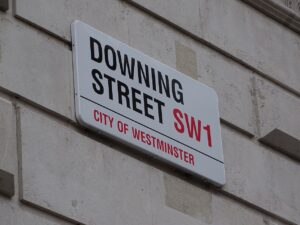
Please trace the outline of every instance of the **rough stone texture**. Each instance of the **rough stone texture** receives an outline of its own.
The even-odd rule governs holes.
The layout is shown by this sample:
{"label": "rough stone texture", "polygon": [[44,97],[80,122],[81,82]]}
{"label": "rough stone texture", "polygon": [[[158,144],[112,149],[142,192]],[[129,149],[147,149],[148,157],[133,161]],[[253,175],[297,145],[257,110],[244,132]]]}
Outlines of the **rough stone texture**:
{"label": "rough stone texture", "polygon": [[300,1],[298,0],[241,0],[249,4],[266,15],[269,16],[280,23],[298,33],[300,33]]}
{"label": "rough stone texture", "polygon": [[73,82],[72,61],[72,55],[67,45],[53,39],[48,36],[17,21],[9,16],[1,18],[0,23],[0,52],[0,86],[34,102],[72,119],[74,118]]}
{"label": "rough stone texture", "polygon": [[[150,192],[153,216],[153,225],[165,224],[168,225],[180,225],[184,224],[193,225],[205,225],[209,224],[214,225],[239,225],[243,224],[272,225],[282,225],[284,224],[259,212],[248,207],[242,205],[237,202],[226,197],[212,192],[198,184],[196,184],[169,174],[163,173],[156,169],[152,169],[150,175]],[[190,206],[195,206],[194,208],[190,208]]]}
{"label": "rough stone texture", "polygon": [[179,211],[183,213],[204,221],[209,224],[212,222],[212,194],[197,187],[193,185],[187,185],[184,181],[179,179],[175,179],[172,177],[166,175],[164,176],[165,196],[165,201],[166,205]]}
{"label": "rough stone texture", "polygon": [[[258,106],[260,135],[262,138],[269,134],[276,129],[281,131],[280,137],[283,141],[279,142],[274,138],[274,142],[270,144],[278,148],[283,151],[290,153],[294,152],[300,154],[300,144],[299,146],[300,138],[300,99],[288,93],[266,81],[262,79],[257,78],[255,84],[256,82],[256,90]],[[294,146],[293,142],[296,144],[293,140],[294,139],[298,140],[298,145]],[[269,142],[272,141],[269,136]],[[277,135],[279,134],[277,131]]]}
{"label": "rough stone texture", "polygon": [[287,7],[297,14],[300,15],[300,1],[298,0],[274,0],[274,2],[275,2],[286,7]]}
{"label": "rough stone texture", "polygon": [[128,8],[128,23],[131,26],[128,26],[129,40],[129,45],[167,65],[171,66],[172,68],[176,68],[176,56],[175,52],[174,37],[179,34],[170,31],[169,26],[146,15],[139,10],[134,8]]}
{"label": "rough stone texture", "polygon": [[17,168],[16,157],[17,153],[16,142],[16,117],[14,109],[12,104],[9,100],[5,99],[0,95],[0,151],[0,169],[2,169],[10,173],[15,174],[17,173]]}
{"label": "rough stone texture", "polygon": [[164,0],[166,1],[154,0],[150,1],[144,0],[125,0],[123,1],[133,2],[151,11],[160,16],[164,19],[166,19],[174,24],[183,28],[193,33],[199,34],[200,29],[201,21],[199,10],[201,1],[197,0],[192,0],[188,1],[182,0]]}
{"label": "rough stone texture", "polygon": [[279,129],[275,129],[270,132],[261,138],[260,139],[261,142],[266,144],[296,159],[300,160],[300,140],[293,137],[287,133]]}
{"label": "rough stone texture", "polygon": [[[255,117],[252,92],[253,86],[252,77],[253,79],[253,73],[236,63],[195,41],[171,29],[166,25],[144,14],[137,10],[132,9],[129,19],[131,26],[129,27],[130,45],[164,63],[176,69],[176,45],[184,46],[192,51],[196,53],[197,68],[193,68],[192,71],[197,71],[197,79],[202,82],[214,88],[218,94],[220,111],[221,118],[225,120],[229,123],[250,134],[254,134],[256,131]],[[186,67],[184,72],[188,72]]]}
{"label": "rough stone texture", "polygon": [[17,198],[12,199],[14,200],[9,200],[4,198],[0,196],[0,217],[1,225],[70,225],[75,223],[72,223],[66,222],[60,219],[58,219],[50,215],[50,216],[40,211],[34,210],[30,208],[19,203]]}
{"label": "rough stone texture", "polygon": [[[15,195],[11,198],[7,198],[1,195],[0,196],[0,225],[33,225],[37,224],[50,225],[70,225],[70,223],[61,220],[43,213],[40,211],[33,210],[28,207],[23,205],[19,202],[18,189],[18,159],[17,155],[16,124],[16,116],[14,108],[9,98],[0,94],[0,162],[0,170],[4,170],[4,171],[14,175],[15,191],[14,189]],[[3,187],[1,181],[0,188],[1,190]],[[10,188],[10,192],[12,191]]]}
{"label": "rough stone texture", "polygon": [[118,224],[123,225],[146,224],[150,224],[150,203],[148,185],[148,178],[147,165],[87,137],[80,135],[68,127],[28,109],[22,108],[21,112],[22,152],[22,182],[23,186],[22,195],[23,200],[30,203],[85,224]]}
{"label": "rough stone texture", "polygon": [[[53,1],[43,0],[16,0],[16,15],[19,17],[45,29],[61,38],[69,41],[71,40],[70,33],[70,24],[75,20],[81,20],[102,31],[113,36],[117,37],[117,39],[127,42],[128,38],[128,31],[126,18],[128,13],[123,3],[117,0],[103,0],[99,1],[77,0],[57,0]],[[32,11],[33,7],[35,10],[33,14]]]}
{"label": "rough stone texture", "polygon": [[176,51],[176,69],[181,72],[195,79],[197,79],[198,76],[197,71],[197,57],[196,52],[192,49],[181,44],[182,43],[176,42],[175,41]]}
{"label": "rough stone texture", "polygon": [[250,135],[256,134],[257,130],[255,114],[255,97],[253,94],[253,80],[254,76],[252,72],[233,62],[224,57],[219,55],[212,51],[204,48],[204,49],[198,51],[198,65],[200,77],[199,80],[205,83],[215,89],[219,98],[219,105],[221,118],[241,130],[242,130]]}
{"label": "rough stone texture", "polygon": [[[129,0],[129,2],[134,2],[149,10],[189,32],[213,44],[219,48],[230,53],[237,58],[256,68],[258,70],[271,77],[284,85],[288,86],[295,91],[299,93],[300,80],[299,75],[300,65],[297,60],[300,58],[300,41],[297,34],[287,28],[267,17],[259,13],[253,8],[238,0],[209,0],[211,1],[202,0],[197,2],[180,0],[175,1],[171,0],[165,1]],[[184,16],[180,16],[183,12],[190,12]]]}
{"label": "rough stone texture", "polygon": [[[59,1],[48,1],[42,5],[44,1],[27,0],[22,1],[17,1],[17,15],[27,19],[60,36],[69,39],[69,27],[72,20],[77,19],[81,19],[100,30],[113,36],[117,36],[117,38],[125,43],[128,37],[124,37],[125,34],[130,36],[128,41],[130,45],[163,62],[175,68],[176,68],[176,43],[192,48],[197,54],[199,64],[203,65],[203,61],[207,63],[202,67],[198,68],[198,74],[208,79],[200,80],[217,89],[220,98],[220,105],[221,117],[230,123],[251,134],[255,132],[253,120],[253,107],[250,93],[251,87],[251,73],[234,63],[199,44],[192,41],[197,47],[192,46],[184,42],[191,42],[191,40],[172,30],[167,26],[151,18],[135,9],[125,7],[124,4],[117,1],[102,2],[98,3],[96,7],[93,2],[88,4],[86,13],[93,8],[93,10],[98,9],[99,13],[92,13],[95,18],[84,13],[80,14],[82,16],[76,17],[76,10],[71,6],[78,4],[73,1],[69,7],[65,7],[63,3]],[[37,14],[31,14],[31,9],[29,6],[33,3],[41,8],[47,6],[47,12],[43,12],[43,17]],[[118,11],[125,15],[121,18],[118,17],[110,20],[111,22],[118,23],[108,26],[105,21]],[[48,16],[48,13],[59,7],[63,12],[57,14],[57,18],[53,18],[52,14]],[[194,77],[197,70],[194,66],[191,72],[179,65],[178,70],[184,69]],[[115,10],[115,13],[109,12],[101,13],[108,5],[110,5],[110,10]],[[97,19],[97,16],[105,16],[106,20]],[[215,63],[211,58],[221,60]],[[210,55],[210,61],[206,60],[207,55]],[[54,26],[52,23],[53,20],[57,21]],[[221,76],[222,80],[214,78]],[[121,23],[123,28],[118,29]],[[192,20],[188,17],[187,22]],[[128,23],[128,30],[124,30],[127,26]],[[228,104],[227,99],[232,105]],[[191,5],[186,3],[182,5]],[[113,28],[114,32],[109,29]],[[225,70],[221,69],[226,66]],[[81,0],[80,4],[84,4]],[[179,59],[177,64],[180,64]],[[228,75],[225,78],[224,74]]]}
{"label": "rough stone texture", "polygon": [[218,224],[227,225],[246,225],[250,224],[261,225],[283,225],[284,223],[278,221],[268,217],[257,211],[255,211],[237,203],[225,197],[217,195],[213,195],[213,201],[212,199],[213,209],[213,214],[216,215],[214,218],[213,224],[220,225]]}
{"label": "rough stone texture", "polygon": [[224,155],[227,183],[224,187],[224,190],[255,205],[297,224],[300,224],[300,215],[299,211],[300,199],[299,187],[300,181],[300,164],[293,160],[264,147],[227,128],[223,127],[222,131],[223,141]]}
{"label": "rough stone texture", "polygon": [[[16,193],[10,200],[0,196],[0,224],[9,225],[45,224],[49,225],[70,224],[56,215],[88,225],[108,224],[125,225],[146,224],[159,225],[163,224],[182,225],[238,225],[242,224],[273,225],[284,224],[266,215],[262,211],[286,220],[293,224],[300,224],[299,162],[279,153],[240,133],[241,130],[249,134],[261,135],[277,147],[292,137],[297,143],[289,146],[296,147],[299,140],[299,98],[274,85],[227,57],[193,39],[185,32],[180,32],[165,20],[215,45],[223,51],[229,53],[299,93],[299,51],[299,36],[238,0],[193,0],[189,1],[179,0],[154,1],[133,0],[148,9],[148,13],[119,0],[90,1],[86,0],[15,0],[17,17],[30,22],[34,27],[13,18],[11,9],[6,13],[0,13],[0,93],[6,88],[5,96],[0,96],[0,168],[15,175]],[[189,75],[214,88],[218,92],[221,118],[233,127],[222,126],[222,131],[227,182],[222,191],[205,186],[195,178],[182,180],[183,174],[152,160],[127,155],[121,144],[116,144],[112,141],[77,128],[64,122],[66,117],[74,119],[71,51],[67,45],[54,37],[70,41],[70,23],[75,19],[79,19],[151,56],[160,61]],[[17,157],[15,112],[11,103],[14,92],[23,98],[12,100],[21,106],[20,153]],[[19,202],[18,189],[18,160],[20,160],[21,199],[25,204]],[[149,15],[149,11],[159,14],[160,18]],[[25,104],[24,98],[37,104]],[[41,106],[51,111],[38,110]],[[56,118],[58,113],[65,117]],[[56,35],[47,35],[47,31]]]}
{"label": "rough stone texture", "polygon": [[178,225],[183,224],[196,225],[212,224],[213,215],[211,202],[212,200],[212,194],[208,191],[185,181],[172,175],[160,171],[156,169],[152,169],[150,175],[150,181],[149,183],[153,217],[153,225],[165,224],[168,225]]}
{"label": "rough stone texture", "polygon": [[[248,210],[222,200],[218,200],[218,196],[212,198],[210,192],[176,178],[171,178],[167,175],[161,176],[162,172],[113,149],[79,134],[69,127],[29,109],[21,107],[22,155],[22,199],[34,205],[86,224],[149,224],[151,220],[153,224],[178,224],[185,221],[185,224],[218,224],[224,214],[230,215],[225,224],[237,224],[244,218],[251,222],[253,216],[261,225],[263,220],[262,216],[256,216]],[[298,164],[262,147],[257,146],[243,136],[223,127],[223,135],[228,182],[224,189],[228,192],[280,216],[290,219],[295,223],[299,223],[299,214],[296,210],[300,200],[298,185],[300,181]],[[219,206],[220,202],[226,206]]]}

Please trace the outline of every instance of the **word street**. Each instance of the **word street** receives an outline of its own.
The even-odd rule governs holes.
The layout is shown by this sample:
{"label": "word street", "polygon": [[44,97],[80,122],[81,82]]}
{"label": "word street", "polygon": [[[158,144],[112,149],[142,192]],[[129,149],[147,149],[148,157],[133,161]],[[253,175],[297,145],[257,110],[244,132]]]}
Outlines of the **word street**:
{"label": "word street", "polygon": [[201,83],[125,44],[80,21],[74,21],[71,26],[74,73],[75,101],[75,113],[78,123],[87,128],[111,137],[135,149],[143,152],[187,172],[206,179],[218,185],[223,185],[225,181],[225,175],[218,103],[218,96],[213,89]]}

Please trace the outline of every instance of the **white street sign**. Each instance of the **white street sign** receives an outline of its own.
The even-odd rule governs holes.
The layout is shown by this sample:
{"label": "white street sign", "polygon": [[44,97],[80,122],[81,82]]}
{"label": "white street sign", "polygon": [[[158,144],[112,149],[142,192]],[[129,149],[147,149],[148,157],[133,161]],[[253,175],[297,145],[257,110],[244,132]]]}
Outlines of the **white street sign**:
{"label": "white street sign", "polygon": [[117,139],[141,151],[156,157],[185,171],[202,177],[217,185],[225,185],[225,175],[217,94],[213,89],[175,70],[80,21],[75,21],[72,25],[72,37],[76,111],[76,117],[79,123],[87,127]]}

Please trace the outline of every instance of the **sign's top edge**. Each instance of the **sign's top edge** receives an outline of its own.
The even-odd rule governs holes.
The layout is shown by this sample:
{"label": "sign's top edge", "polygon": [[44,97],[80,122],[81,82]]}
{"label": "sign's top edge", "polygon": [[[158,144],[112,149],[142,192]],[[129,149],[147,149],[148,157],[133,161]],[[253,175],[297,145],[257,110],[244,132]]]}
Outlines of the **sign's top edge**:
{"label": "sign's top edge", "polygon": [[[214,89],[166,64],[146,54],[130,45],[110,36],[79,20],[74,20],[71,24],[71,29],[73,60],[75,99],[75,115],[78,122],[83,126],[113,138],[135,148],[169,163],[188,172],[199,176],[218,186],[223,186],[226,182],[220,122],[218,95]],[[149,89],[144,90],[142,85],[147,83],[132,79],[138,77],[137,73],[131,72],[127,73],[122,67],[111,67],[112,58],[104,49],[111,49],[112,55],[118,55],[119,64],[123,65],[122,55],[129,56],[131,61],[137,61],[151,67],[151,76],[153,80]],[[175,84],[172,90],[158,91],[156,84],[156,73],[158,78],[165,76],[165,80],[169,82],[169,78],[183,84],[179,89],[182,99],[176,98]],[[131,128],[127,133],[117,128],[117,120]],[[135,101],[138,97],[134,97],[134,90],[138,91],[145,101]],[[108,83],[113,76],[124,75],[115,78],[117,87]],[[131,103],[134,102],[140,104],[142,108],[134,108]],[[132,91],[123,92],[121,88]],[[183,101],[183,96],[187,97],[187,101]],[[149,115],[147,109],[152,110]],[[102,82],[107,82],[105,87]],[[159,140],[158,145],[154,140]],[[164,85],[164,79],[160,85]],[[116,91],[110,95],[110,91]],[[141,71],[138,76],[142,77]]]}
{"label": "sign's top edge", "polygon": [[[218,101],[218,96],[215,90],[211,87],[203,83],[198,80],[192,78],[186,74],[183,73],[168,65],[163,63],[152,57],[137,49],[132,46],[131,46],[126,43],[124,43],[119,40],[115,38],[114,39],[121,45],[123,45],[129,48],[133,51],[156,62],[157,63],[166,67],[172,71],[173,71],[182,75],[186,77],[185,78],[191,81],[192,82],[198,82],[196,83],[207,89],[214,95],[217,101]],[[76,26],[86,26],[95,31],[96,32],[100,33],[103,35],[108,37],[108,35],[84,22],[79,20],[74,20],[71,24],[71,31],[75,33]],[[73,38],[72,41],[73,42],[74,42]]]}

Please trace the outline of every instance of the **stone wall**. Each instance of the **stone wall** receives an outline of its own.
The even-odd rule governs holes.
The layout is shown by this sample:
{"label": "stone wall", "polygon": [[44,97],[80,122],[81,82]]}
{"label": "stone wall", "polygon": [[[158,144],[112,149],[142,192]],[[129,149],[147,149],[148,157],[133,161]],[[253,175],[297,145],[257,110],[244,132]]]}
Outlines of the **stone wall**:
{"label": "stone wall", "polygon": [[[287,1],[221,0],[150,0],[9,0],[9,11],[0,12],[0,217],[0,225],[38,224],[53,225],[63,224],[108,225],[202,224],[207,225],[283,225],[300,224],[300,37],[297,30],[277,19],[265,10],[261,10],[261,6],[271,2],[280,8]],[[72,55],[70,40],[70,24],[76,18],[211,87],[218,92],[227,183],[224,187],[218,188],[126,146],[79,126],[75,118]]]}

